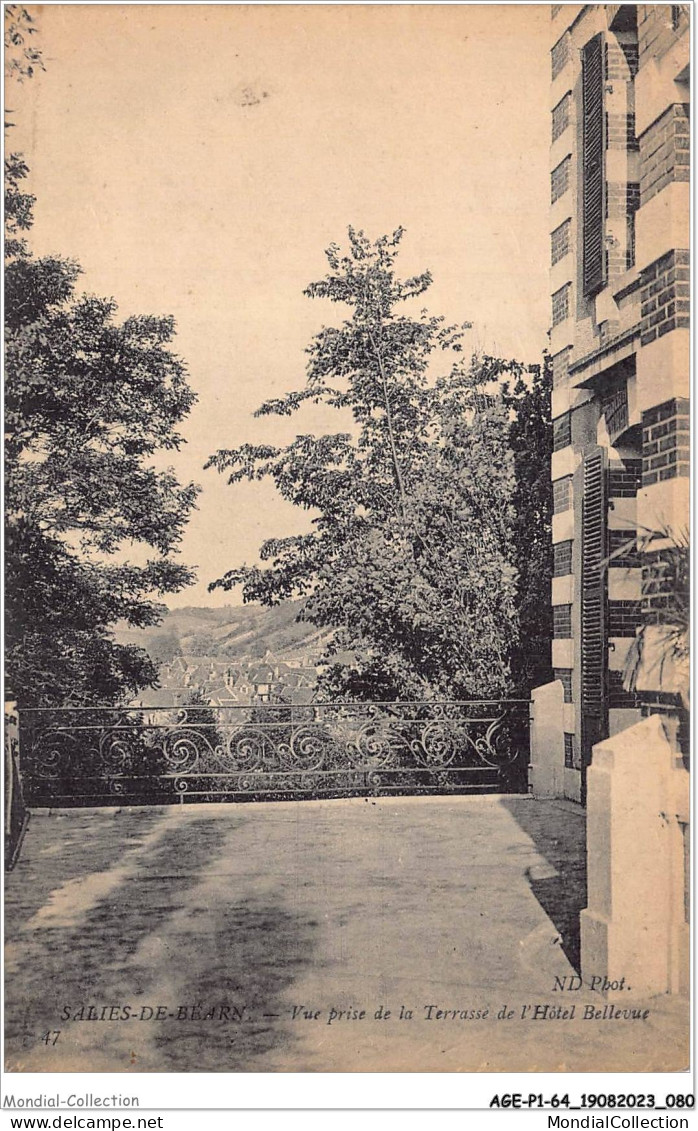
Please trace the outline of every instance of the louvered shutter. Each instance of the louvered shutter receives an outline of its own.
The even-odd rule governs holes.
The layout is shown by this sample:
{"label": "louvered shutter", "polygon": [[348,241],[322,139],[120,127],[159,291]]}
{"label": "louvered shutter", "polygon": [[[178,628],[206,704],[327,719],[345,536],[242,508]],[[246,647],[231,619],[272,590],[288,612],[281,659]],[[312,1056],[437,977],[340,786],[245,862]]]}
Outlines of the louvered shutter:
{"label": "louvered shutter", "polygon": [[589,765],[592,746],[606,736],[607,723],[606,671],[607,667],[606,613],[607,605],[607,569],[605,564],[607,556],[607,454],[603,447],[595,447],[584,456],[583,471],[582,540],[582,656],[581,677],[583,766]]}
{"label": "louvered shutter", "polygon": [[604,104],[604,42],[602,34],[598,34],[585,45],[582,52],[582,86],[583,120],[582,158],[583,178],[583,291],[586,296],[595,295],[606,283],[606,256],[604,240],[605,220],[605,127]]}

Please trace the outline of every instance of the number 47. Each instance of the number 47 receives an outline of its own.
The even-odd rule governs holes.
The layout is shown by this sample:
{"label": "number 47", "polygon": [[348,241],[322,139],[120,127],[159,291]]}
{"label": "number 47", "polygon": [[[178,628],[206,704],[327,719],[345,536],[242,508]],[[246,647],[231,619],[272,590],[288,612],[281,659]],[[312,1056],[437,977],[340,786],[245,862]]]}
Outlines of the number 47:
{"label": "number 47", "polygon": [[39,1040],[46,1045],[56,1045],[61,1032],[59,1029],[54,1031],[47,1031]]}

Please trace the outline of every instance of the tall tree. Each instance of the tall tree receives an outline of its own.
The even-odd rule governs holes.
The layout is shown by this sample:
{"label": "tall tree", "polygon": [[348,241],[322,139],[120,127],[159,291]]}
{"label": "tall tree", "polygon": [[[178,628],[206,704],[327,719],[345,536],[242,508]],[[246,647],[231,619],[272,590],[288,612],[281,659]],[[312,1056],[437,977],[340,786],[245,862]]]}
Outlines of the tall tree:
{"label": "tall tree", "polygon": [[510,367],[510,380],[503,385],[503,395],[511,411],[509,444],[513,454],[516,485],[512,501],[514,510],[514,562],[517,572],[517,604],[520,634],[512,655],[512,673],[517,693],[527,697],[532,689],[552,680],[552,617],[551,584],[553,564],[552,525],[553,499],[550,465],[553,447],[553,435],[551,409],[552,369],[550,357],[546,353],[542,364],[527,369]]}
{"label": "tall tree", "polygon": [[[6,449],[6,665],[8,692],[22,705],[113,702],[156,680],[157,671],[144,649],[116,644],[111,629],[119,619],[138,627],[159,622],[164,607],[156,599],[192,581],[192,572],[173,557],[198,488],[179,484],[172,468],[158,471],[153,460],[160,451],[178,449],[182,439],[175,429],[195,400],[182,362],[169,350],[175,326],[171,317],[132,317],[117,323],[114,300],[75,295],[79,267],[72,260],[32,256],[24,234],[31,228],[34,198],[22,190],[28,167],[18,155],[6,160]],[[149,560],[137,565],[127,560],[128,546],[135,544],[150,550]]]}
{"label": "tall tree", "polygon": [[[314,513],[312,533],[265,541],[259,554],[264,565],[234,568],[214,584],[228,589],[240,583],[245,600],[272,604],[291,596],[305,596],[302,618],[334,631],[325,656],[324,689],[337,696],[386,699],[447,695],[456,698],[505,695],[511,688],[510,659],[517,638],[516,575],[513,558],[515,468],[507,440],[512,412],[498,385],[505,365],[487,358],[463,361],[461,327],[445,325],[444,319],[410,311],[432,282],[429,272],[401,281],[394,268],[403,229],[374,242],[350,228],[348,255],[333,244],[326,253],[330,272],[304,293],[350,307],[351,315],[340,326],[324,327],[309,345],[306,388],[262,405],[257,414],[291,415],[307,401],[352,412],[354,431],[320,436],[302,434],[286,447],[248,445],[216,453],[209,461],[233,482],[270,477],[284,498]],[[435,360],[445,354],[447,375],[435,374]]]}

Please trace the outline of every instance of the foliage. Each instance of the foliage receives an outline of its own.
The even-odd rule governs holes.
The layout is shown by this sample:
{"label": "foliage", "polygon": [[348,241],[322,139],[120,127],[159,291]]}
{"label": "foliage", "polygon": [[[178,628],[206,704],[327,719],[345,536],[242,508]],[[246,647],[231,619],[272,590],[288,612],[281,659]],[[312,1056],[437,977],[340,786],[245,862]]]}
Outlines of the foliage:
{"label": "foliage", "polygon": [[[175,429],[195,401],[183,365],[168,349],[175,330],[172,318],[131,317],[118,324],[113,300],[74,294],[79,268],[72,260],[32,256],[23,234],[31,227],[33,198],[22,190],[28,167],[17,154],[6,159],[6,362],[7,670],[8,692],[23,705],[112,702],[155,681],[158,672],[143,649],[115,644],[110,629],[120,619],[137,628],[159,622],[163,609],[155,598],[189,584],[192,572],[172,558],[198,489],[192,484],[180,486],[171,468],[159,472],[152,464],[157,452],[178,448],[182,440]],[[124,560],[126,547],[135,544],[151,549],[150,559],[140,566]]]}
{"label": "foliage", "polygon": [[195,688],[185,700],[182,706],[186,709],[187,715],[187,722],[191,723],[198,722],[210,724],[215,718],[215,712],[210,702],[205,696],[201,689]]}
{"label": "foliage", "polygon": [[513,454],[516,485],[512,500],[514,512],[514,562],[517,573],[517,608],[519,620],[519,637],[512,654],[512,673],[518,694],[528,698],[531,689],[552,680],[552,659],[551,654],[552,622],[551,582],[553,568],[552,519],[553,504],[550,465],[553,444],[551,411],[552,369],[550,358],[546,355],[542,366],[534,366],[527,372],[521,367],[509,366],[515,374],[512,390],[506,382],[502,391],[512,413],[508,442]]}
{"label": "foliage", "polygon": [[182,650],[180,640],[176,632],[170,631],[164,631],[150,636],[147,643],[147,650],[152,659],[157,663],[170,663],[176,655],[181,654]]}
{"label": "foliage", "polygon": [[[628,691],[637,692],[640,673],[648,665],[659,690],[665,690],[667,681],[671,689],[681,694],[686,705],[689,699],[688,668],[690,641],[690,546],[688,529],[675,530],[667,523],[656,529],[641,529],[638,538],[617,551],[609,561],[630,549],[641,552],[643,565],[642,604],[642,622],[627,656],[624,671],[624,685]],[[650,634],[654,637],[654,657],[647,656]],[[644,671],[645,681],[650,672]]]}
{"label": "foliage", "polygon": [[38,32],[32,17],[25,7],[13,4],[4,5],[4,27],[5,73],[6,78],[13,78],[21,82],[25,78],[32,78],[37,69],[45,70],[41,51],[32,42],[31,37]]}
{"label": "foliage", "polygon": [[204,694],[200,689],[194,689],[183,703],[183,709],[186,713],[186,726],[202,727],[212,747],[219,745],[221,740],[217,730],[219,719],[218,714]]}
{"label": "foliage", "polygon": [[[500,388],[503,374],[521,379],[521,366],[485,357],[463,360],[460,328],[424,311],[413,317],[409,304],[425,292],[432,281],[429,272],[401,281],[394,270],[402,229],[373,243],[350,227],[347,256],[334,244],[326,252],[330,272],[304,293],[350,307],[351,315],[338,327],[324,327],[309,345],[306,388],[262,405],[257,414],[292,415],[307,401],[351,412],[354,431],[320,436],[302,434],[286,447],[248,445],[216,453],[209,462],[233,482],[271,478],[284,499],[314,513],[312,533],[265,541],[259,554],[264,565],[235,568],[214,584],[228,589],[240,583],[245,600],[273,604],[291,596],[306,596],[302,617],[334,632],[324,659],[323,690],[335,697],[386,699],[501,696],[511,690],[511,657],[517,639],[514,494],[516,465],[508,440],[512,420],[511,397]],[[435,361],[448,356],[446,375],[434,375]]]}
{"label": "foliage", "polygon": [[217,638],[210,633],[206,632],[199,632],[191,636],[187,642],[187,654],[194,656],[210,656],[219,654],[220,644]]}

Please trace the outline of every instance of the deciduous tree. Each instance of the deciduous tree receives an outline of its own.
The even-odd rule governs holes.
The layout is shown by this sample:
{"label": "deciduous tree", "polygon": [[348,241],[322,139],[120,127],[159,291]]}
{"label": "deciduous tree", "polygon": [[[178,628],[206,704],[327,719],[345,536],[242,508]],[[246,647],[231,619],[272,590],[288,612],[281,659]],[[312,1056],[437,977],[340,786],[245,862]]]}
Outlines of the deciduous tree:
{"label": "deciduous tree", "polygon": [[[157,598],[190,582],[193,573],[173,556],[198,489],[192,484],[180,485],[172,469],[156,469],[154,457],[181,444],[177,427],[195,400],[182,362],[169,350],[175,327],[171,317],[135,316],[118,323],[114,300],[75,294],[80,268],[71,259],[32,256],[25,237],[32,221],[33,198],[22,189],[28,170],[21,157],[12,154],[6,162],[6,513],[7,681],[9,694],[23,704],[113,702],[156,680],[156,669],[144,649],[116,644],[111,629],[119,619],[138,627],[159,622],[163,609]],[[135,565],[126,555],[131,545],[147,548],[149,559]]]}
{"label": "deciduous tree", "polygon": [[514,510],[514,562],[517,572],[517,607],[519,622],[519,638],[512,654],[512,673],[517,693],[527,697],[531,689],[552,680],[552,617],[551,584],[553,565],[552,524],[553,501],[550,468],[553,441],[551,412],[552,368],[549,356],[545,355],[542,365],[526,368],[509,364],[508,379],[503,386],[503,394],[512,414],[508,440],[514,459],[515,489],[512,501]]}
{"label": "deciduous tree", "polygon": [[319,436],[301,434],[289,446],[249,445],[216,453],[209,462],[235,482],[270,477],[285,499],[313,513],[312,533],[266,541],[259,552],[263,565],[234,567],[215,584],[227,589],[240,584],[245,600],[272,604],[291,596],[305,596],[302,617],[333,632],[325,657],[324,690],[335,696],[380,699],[501,696],[511,690],[511,659],[518,635],[514,533],[515,460],[508,439],[513,411],[500,386],[508,365],[489,358],[463,359],[462,330],[413,307],[432,282],[429,272],[401,281],[394,266],[403,230],[373,242],[350,228],[348,255],[334,245],[327,251],[329,274],[307,288],[306,295],[347,306],[350,315],[338,326],[323,327],[310,344],[305,388],[261,405],[257,415],[296,413],[306,401],[351,412],[354,430]]}

